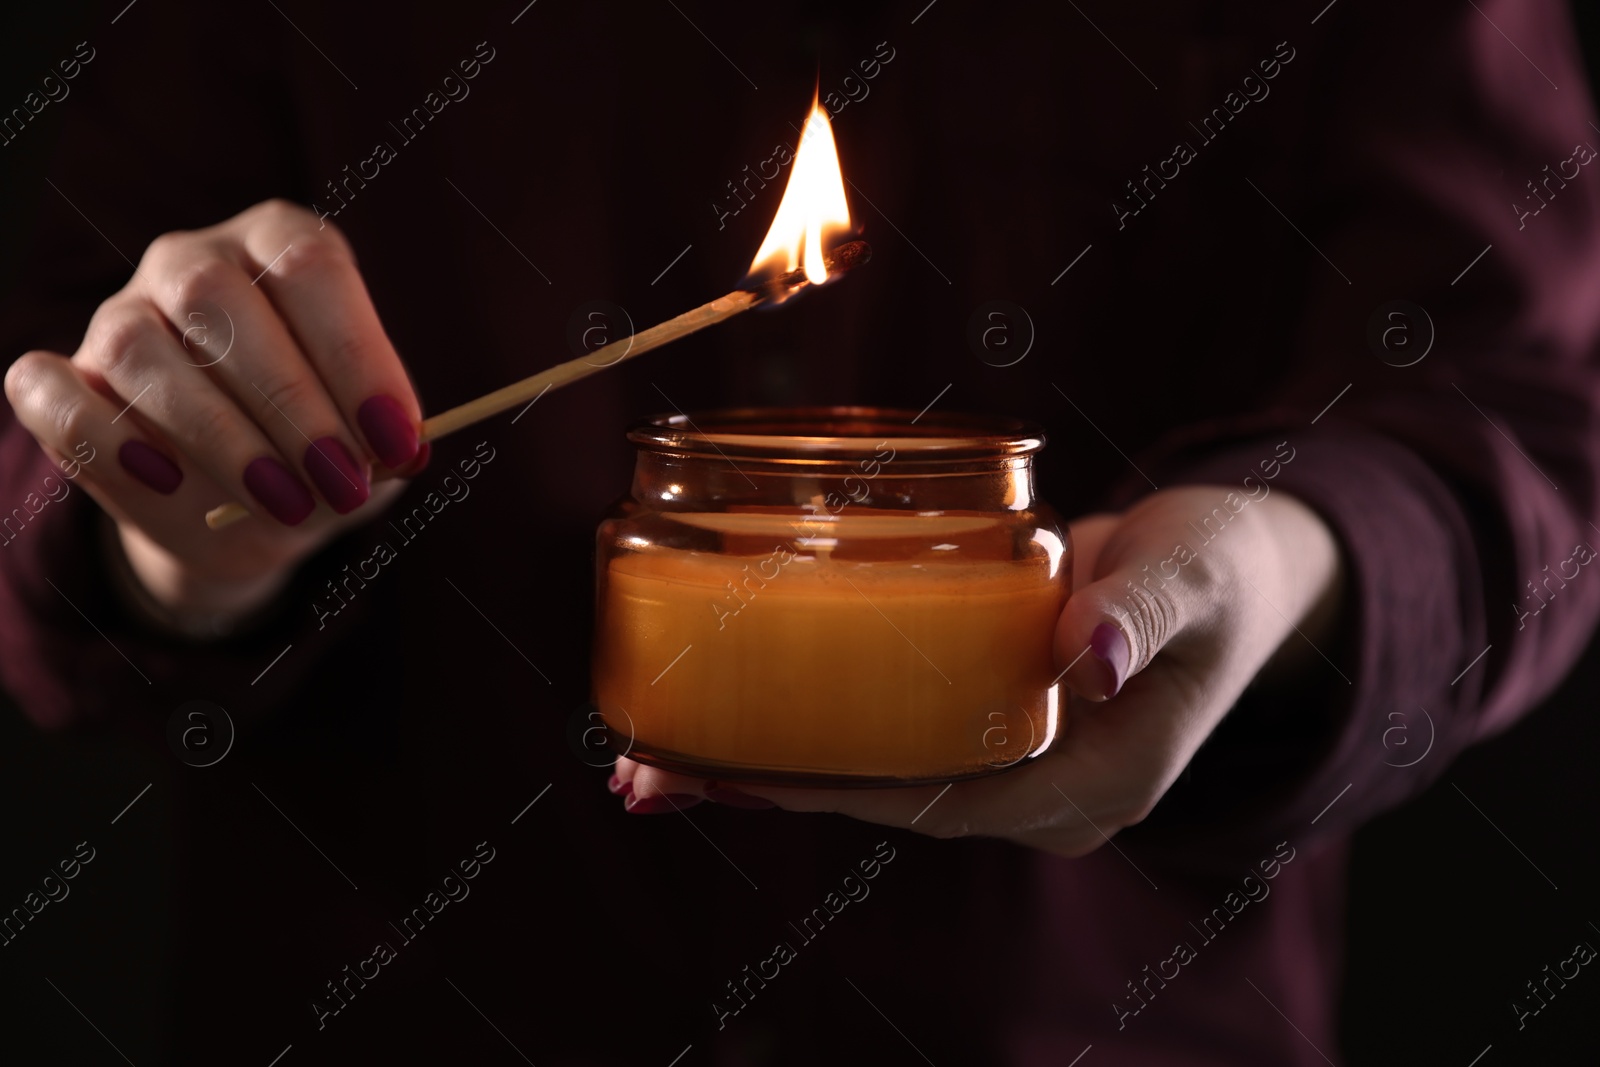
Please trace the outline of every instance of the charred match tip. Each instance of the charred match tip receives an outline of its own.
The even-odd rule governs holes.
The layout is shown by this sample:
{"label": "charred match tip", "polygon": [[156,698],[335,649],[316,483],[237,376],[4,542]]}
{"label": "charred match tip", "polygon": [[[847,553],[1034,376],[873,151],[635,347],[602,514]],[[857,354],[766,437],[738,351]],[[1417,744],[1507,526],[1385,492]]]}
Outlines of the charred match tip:
{"label": "charred match tip", "polygon": [[825,257],[825,263],[829,271],[845,272],[868,262],[872,254],[871,246],[865,240],[854,240],[840,245]]}
{"label": "charred match tip", "polygon": [[[872,254],[871,246],[865,240],[854,240],[839,245],[825,254],[824,263],[830,275],[844,273],[868,262]],[[778,293],[798,285],[806,281],[806,275],[802,268],[761,281],[755,281],[745,286],[748,291],[760,293]]]}

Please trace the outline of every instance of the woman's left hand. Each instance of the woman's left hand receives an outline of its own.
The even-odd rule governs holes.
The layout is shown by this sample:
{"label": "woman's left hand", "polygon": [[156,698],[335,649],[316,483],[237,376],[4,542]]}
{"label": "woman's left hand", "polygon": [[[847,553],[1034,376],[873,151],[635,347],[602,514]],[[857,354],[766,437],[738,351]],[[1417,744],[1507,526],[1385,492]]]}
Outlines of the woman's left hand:
{"label": "woman's left hand", "polygon": [[[1342,580],[1338,544],[1320,517],[1282,490],[1251,502],[1230,486],[1191,486],[1153,493],[1121,515],[1094,515],[1073,524],[1074,590],[1055,628],[1055,653],[1067,687],[1079,698],[1066,708],[1061,734],[1048,752],[1000,775],[941,786],[859,790],[774,787],[706,781],[619,759],[610,787],[634,813],[669,812],[707,799],[735,806],[836,813],[945,838],[977,835],[996,837],[1068,857],[1083,856],[1147,815],[1262,668],[1287,669],[1316,652],[1309,644],[1330,629]],[[1197,529],[1216,510],[1230,517],[1211,541],[1198,545]]]}

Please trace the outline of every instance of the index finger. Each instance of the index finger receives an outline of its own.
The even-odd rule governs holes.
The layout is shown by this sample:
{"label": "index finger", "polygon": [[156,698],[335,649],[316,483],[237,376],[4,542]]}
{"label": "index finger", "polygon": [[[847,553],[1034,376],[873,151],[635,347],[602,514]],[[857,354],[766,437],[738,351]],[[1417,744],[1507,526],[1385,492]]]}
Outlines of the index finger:
{"label": "index finger", "polygon": [[312,212],[274,200],[242,214],[237,221],[244,253],[255,265],[250,272],[280,314],[350,426],[358,427],[373,459],[391,469],[402,468],[418,457],[421,409],[405,368],[382,326],[347,241]]}

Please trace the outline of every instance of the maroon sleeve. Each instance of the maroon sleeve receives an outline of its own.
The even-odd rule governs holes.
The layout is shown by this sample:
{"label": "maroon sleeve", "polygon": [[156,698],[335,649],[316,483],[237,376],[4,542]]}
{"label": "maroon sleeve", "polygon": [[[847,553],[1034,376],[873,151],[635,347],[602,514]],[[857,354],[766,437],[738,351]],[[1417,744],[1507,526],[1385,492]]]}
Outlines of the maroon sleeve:
{"label": "maroon sleeve", "polygon": [[[271,58],[277,43],[272,34],[230,32],[224,11],[202,20],[158,9],[131,12],[114,25],[102,18],[77,55],[90,57],[70,83],[71,91],[1,151],[49,161],[25,184],[31,201],[26,212],[9,209],[27,247],[20,282],[0,299],[0,351],[6,364],[31,348],[73,353],[95,307],[125,282],[149,241],[160,232],[210,225],[268,196],[296,194],[291,131],[287,98]],[[282,691],[355,627],[350,615],[318,634],[308,577],[286,596],[282,613],[243,637],[221,644],[189,644],[150,627],[116,595],[104,559],[98,506],[54,465],[5,404],[0,406],[0,684],[37,724],[54,727],[243,690],[264,702]],[[219,68],[151,60],[151,56],[204,55],[215,47],[209,36],[230,41],[228,63]],[[291,642],[296,645],[258,686],[250,683]],[[115,456],[99,455],[89,463],[116,463]],[[63,55],[74,55],[74,42],[64,41]],[[139,94],[118,90],[137,83]]]}
{"label": "maroon sleeve", "polygon": [[[1311,242],[1303,329],[1284,353],[1296,366],[1269,411],[1190,427],[1167,441],[1147,470],[1159,485],[1200,482],[1239,486],[1286,444],[1294,456],[1268,484],[1316,508],[1340,540],[1348,577],[1341,632],[1310,652],[1298,689],[1249,691],[1151,819],[1150,834],[1223,826],[1242,841],[1277,833],[1298,840],[1350,828],[1424,789],[1467,746],[1512,724],[1556,688],[1591,639],[1600,610],[1596,485],[1600,472],[1600,300],[1600,163],[1592,102],[1562,4],[1552,0],[1453,0],[1347,13],[1322,43],[1314,97],[1339,103],[1304,138],[1311,145],[1275,200]],[[1390,307],[1398,297],[1424,309]]]}

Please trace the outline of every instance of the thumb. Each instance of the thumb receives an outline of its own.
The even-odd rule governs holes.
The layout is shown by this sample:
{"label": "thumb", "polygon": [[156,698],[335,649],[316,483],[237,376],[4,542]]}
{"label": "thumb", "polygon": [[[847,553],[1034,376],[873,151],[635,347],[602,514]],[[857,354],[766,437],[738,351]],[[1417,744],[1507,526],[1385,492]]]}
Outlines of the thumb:
{"label": "thumb", "polygon": [[1144,669],[1162,648],[1177,637],[1201,612],[1196,575],[1190,574],[1193,557],[1186,548],[1152,548],[1136,544],[1137,538],[1112,537],[1118,558],[1107,559],[1104,552],[1095,569],[1102,576],[1072,593],[1058,622],[1054,640],[1058,662],[1066,665],[1065,682],[1074,693],[1098,702],[1116,695],[1130,679]]}

